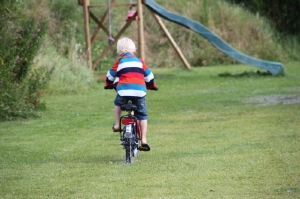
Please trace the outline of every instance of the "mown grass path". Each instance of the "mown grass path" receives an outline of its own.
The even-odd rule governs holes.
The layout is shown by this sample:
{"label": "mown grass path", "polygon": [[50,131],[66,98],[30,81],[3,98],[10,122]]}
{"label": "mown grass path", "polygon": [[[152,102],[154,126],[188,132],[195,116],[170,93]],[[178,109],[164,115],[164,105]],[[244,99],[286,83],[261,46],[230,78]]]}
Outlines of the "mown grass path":
{"label": "mown grass path", "polygon": [[114,91],[103,90],[103,84],[99,84],[99,89],[85,94],[58,96],[44,96],[44,100],[48,109],[40,112],[40,118],[0,123],[0,198],[140,198],[296,198],[300,198],[300,76],[299,63],[290,63],[285,66],[285,76],[263,76],[252,73],[253,67],[239,65],[233,66],[221,66],[202,68],[194,68],[191,72],[184,69],[154,69],[159,92],[148,91],[147,99],[149,116],[149,126],[148,141],[151,146],[151,152],[141,152],[132,165],[125,165],[124,152],[119,144],[118,135],[110,131],[114,120],[113,107]]}

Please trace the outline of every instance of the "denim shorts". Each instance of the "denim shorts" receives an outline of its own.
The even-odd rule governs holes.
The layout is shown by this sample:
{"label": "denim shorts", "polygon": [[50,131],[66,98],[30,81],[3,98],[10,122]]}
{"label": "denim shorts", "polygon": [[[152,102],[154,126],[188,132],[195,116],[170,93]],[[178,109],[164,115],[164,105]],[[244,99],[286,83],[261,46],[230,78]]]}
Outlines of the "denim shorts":
{"label": "denim shorts", "polygon": [[134,113],[138,120],[147,120],[147,110],[146,101],[145,97],[129,97],[125,96],[123,97],[119,95],[117,95],[114,102],[115,106],[122,106],[120,105],[125,104],[130,100],[133,102],[131,103],[137,106],[137,109]]}

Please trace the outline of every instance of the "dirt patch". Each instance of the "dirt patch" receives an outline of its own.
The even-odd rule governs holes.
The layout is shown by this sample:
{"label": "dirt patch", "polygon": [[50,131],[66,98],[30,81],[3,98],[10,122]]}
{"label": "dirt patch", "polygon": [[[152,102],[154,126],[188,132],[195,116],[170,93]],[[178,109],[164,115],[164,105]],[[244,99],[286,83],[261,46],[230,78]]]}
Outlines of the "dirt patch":
{"label": "dirt patch", "polygon": [[97,73],[99,74],[95,74],[95,76],[98,82],[105,82],[106,78],[106,73]]}
{"label": "dirt patch", "polygon": [[291,104],[300,103],[300,95],[270,95],[266,96],[259,96],[247,99],[246,102],[247,103],[258,103],[258,105],[265,106],[279,104],[279,103],[286,104]]}

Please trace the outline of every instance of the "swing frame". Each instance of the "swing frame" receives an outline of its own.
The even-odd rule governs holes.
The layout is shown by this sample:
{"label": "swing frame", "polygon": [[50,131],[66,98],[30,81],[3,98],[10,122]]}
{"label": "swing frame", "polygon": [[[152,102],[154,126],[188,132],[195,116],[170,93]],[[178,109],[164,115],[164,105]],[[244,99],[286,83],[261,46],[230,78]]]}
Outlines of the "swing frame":
{"label": "swing frame", "polygon": [[[137,3],[132,3],[132,1],[129,3],[117,4],[115,0],[109,0],[108,5],[98,4],[90,4],[90,0],[78,0],[79,5],[83,6],[84,20],[85,35],[86,45],[86,56],[88,65],[91,70],[95,69],[97,65],[112,47],[115,43],[122,35],[134,20],[138,17],[138,53],[139,57],[145,60],[144,46],[145,46],[144,38],[143,23],[143,9],[142,4],[147,0],[137,0]],[[109,31],[104,25],[108,18],[112,8],[117,6],[124,6],[137,7],[135,14],[129,18],[123,26],[115,36],[111,34],[111,26]],[[100,55],[94,60],[92,60],[91,52],[92,46],[97,37],[97,36],[101,29],[104,31],[109,38],[109,42]],[[163,23],[159,16],[154,13],[152,13],[154,17],[158,24],[164,32],[168,39],[171,44],[186,68],[191,69],[189,64],[182,53],[180,49]],[[100,20],[93,13],[90,8],[94,8],[96,7],[108,7]],[[97,29],[93,33],[91,37],[90,33],[90,18],[98,25]]]}

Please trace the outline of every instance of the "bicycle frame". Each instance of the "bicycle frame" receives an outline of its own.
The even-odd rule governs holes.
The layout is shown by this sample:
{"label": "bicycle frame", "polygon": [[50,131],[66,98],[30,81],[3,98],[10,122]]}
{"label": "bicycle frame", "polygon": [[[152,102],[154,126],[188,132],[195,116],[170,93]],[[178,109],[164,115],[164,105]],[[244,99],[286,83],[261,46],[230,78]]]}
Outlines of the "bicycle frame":
{"label": "bicycle frame", "polygon": [[130,114],[129,116],[129,114],[127,115],[122,116],[120,120],[120,124],[127,125],[132,124],[136,124],[137,128],[136,131],[137,129],[137,134],[140,139],[141,137],[140,124],[135,116]]}
{"label": "bicycle frame", "polygon": [[123,111],[127,111],[126,115],[121,116],[120,121],[120,140],[122,145],[124,146],[126,158],[126,163],[131,163],[133,159],[134,156],[135,158],[138,154],[138,150],[140,143],[141,133],[140,129],[140,125],[137,119],[134,115],[134,113],[133,113],[136,108],[136,106],[130,103],[126,104],[124,105],[126,106],[121,106],[121,110]]}

